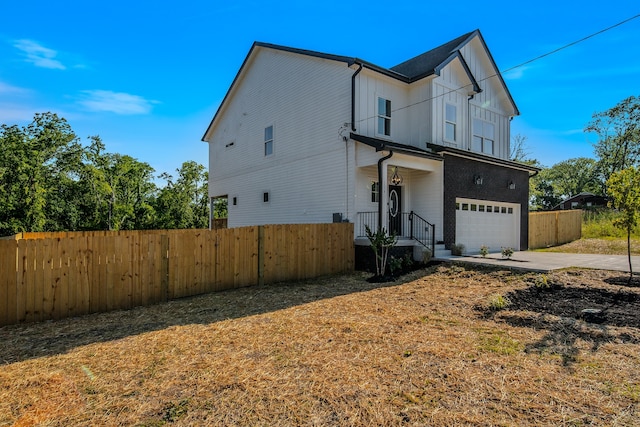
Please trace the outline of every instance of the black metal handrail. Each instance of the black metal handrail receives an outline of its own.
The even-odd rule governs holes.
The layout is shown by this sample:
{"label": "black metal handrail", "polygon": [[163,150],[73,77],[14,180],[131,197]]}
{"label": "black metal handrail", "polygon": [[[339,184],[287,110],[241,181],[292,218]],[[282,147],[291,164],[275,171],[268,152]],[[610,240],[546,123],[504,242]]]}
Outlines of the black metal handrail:
{"label": "black metal handrail", "polygon": [[427,221],[414,212],[412,210],[409,215],[409,220],[411,233],[410,237],[420,243],[431,251],[431,256],[435,256],[435,225]]}
{"label": "black metal handrail", "polygon": [[[413,211],[409,212],[402,212],[400,222],[397,227],[401,232],[397,237],[407,237],[415,240],[431,251],[432,257],[435,253],[435,225],[427,221]],[[366,237],[366,225],[371,231],[376,232],[378,225],[378,212],[374,211],[372,212],[358,212],[356,225],[357,237]],[[384,228],[388,231],[388,227]]]}

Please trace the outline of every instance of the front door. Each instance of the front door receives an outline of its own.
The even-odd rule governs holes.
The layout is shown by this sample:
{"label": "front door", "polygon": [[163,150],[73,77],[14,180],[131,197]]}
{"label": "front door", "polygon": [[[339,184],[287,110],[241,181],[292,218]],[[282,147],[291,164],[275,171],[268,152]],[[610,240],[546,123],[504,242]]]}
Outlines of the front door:
{"label": "front door", "polygon": [[394,234],[397,236],[402,236],[402,202],[401,195],[402,195],[401,188],[403,187],[390,185],[389,188],[389,225],[388,229],[390,235]]}

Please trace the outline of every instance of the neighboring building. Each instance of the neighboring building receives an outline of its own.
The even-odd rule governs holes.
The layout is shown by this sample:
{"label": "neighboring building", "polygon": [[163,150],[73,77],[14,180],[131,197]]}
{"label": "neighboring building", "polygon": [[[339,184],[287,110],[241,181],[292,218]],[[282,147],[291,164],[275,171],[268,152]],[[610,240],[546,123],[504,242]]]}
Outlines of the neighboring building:
{"label": "neighboring building", "polygon": [[386,69],[361,59],[255,42],[202,139],[209,143],[209,193],[212,199],[228,198],[228,227],[280,223],[313,223],[348,221],[355,223],[355,244],[366,244],[365,225],[375,230],[379,224],[404,238],[400,244],[433,247],[437,241],[448,248],[455,244],[465,244],[468,253],[478,251],[483,244],[498,252],[501,247],[528,249],[528,181],[535,168],[508,160],[510,151],[510,122],[519,112],[478,29],[394,67]]}
{"label": "neighboring building", "polygon": [[582,192],[574,196],[568,198],[559,204],[555,206],[552,210],[561,210],[578,209],[596,207],[606,207],[608,204],[608,199],[605,197],[596,195],[592,193],[586,192]]}

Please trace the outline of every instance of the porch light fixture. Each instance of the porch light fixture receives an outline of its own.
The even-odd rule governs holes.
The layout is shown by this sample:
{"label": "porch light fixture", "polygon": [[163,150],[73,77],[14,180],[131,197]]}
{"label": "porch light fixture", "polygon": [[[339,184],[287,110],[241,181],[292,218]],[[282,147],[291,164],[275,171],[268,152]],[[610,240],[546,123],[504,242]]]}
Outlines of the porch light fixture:
{"label": "porch light fixture", "polygon": [[516,188],[516,185],[512,180],[508,182],[508,189],[513,190],[517,189]]}
{"label": "porch light fixture", "polygon": [[483,183],[483,177],[479,175],[474,175],[473,180],[474,184],[477,185],[482,185]]}
{"label": "porch light fixture", "polygon": [[391,178],[390,179],[391,184],[397,186],[403,183],[403,178],[398,172],[398,168],[396,165],[394,168],[394,172]]}

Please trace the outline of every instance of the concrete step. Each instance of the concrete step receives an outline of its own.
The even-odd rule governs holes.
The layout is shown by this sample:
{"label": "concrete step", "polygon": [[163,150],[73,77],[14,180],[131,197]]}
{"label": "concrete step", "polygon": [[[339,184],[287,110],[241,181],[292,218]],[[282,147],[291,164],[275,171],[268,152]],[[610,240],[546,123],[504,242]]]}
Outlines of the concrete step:
{"label": "concrete step", "polygon": [[446,249],[444,244],[438,244],[434,247],[435,251],[434,258],[446,257],[450,257],[451,255],[451,251]]}

